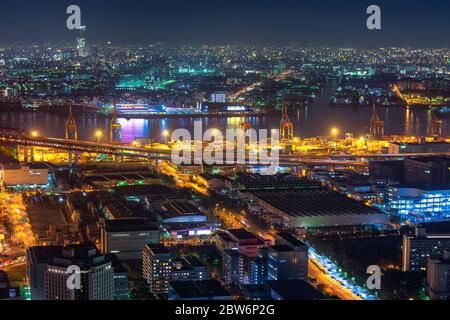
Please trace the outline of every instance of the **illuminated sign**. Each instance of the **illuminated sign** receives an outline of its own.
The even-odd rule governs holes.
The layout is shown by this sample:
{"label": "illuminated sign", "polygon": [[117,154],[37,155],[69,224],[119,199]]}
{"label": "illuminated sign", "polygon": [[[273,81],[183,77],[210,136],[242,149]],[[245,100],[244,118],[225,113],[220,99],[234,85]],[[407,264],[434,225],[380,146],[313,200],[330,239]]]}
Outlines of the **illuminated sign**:
{"label": "illuminated sign", "polygon": [[242,111],[246,110],[246,107],[244,106],[228,106],[226,107],[227,111]]}

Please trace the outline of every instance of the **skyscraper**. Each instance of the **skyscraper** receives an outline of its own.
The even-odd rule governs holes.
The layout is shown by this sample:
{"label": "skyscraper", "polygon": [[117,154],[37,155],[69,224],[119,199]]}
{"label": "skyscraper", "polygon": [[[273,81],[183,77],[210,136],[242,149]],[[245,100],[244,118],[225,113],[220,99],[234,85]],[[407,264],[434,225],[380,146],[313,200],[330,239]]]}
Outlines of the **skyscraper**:
{"label": "skyscraper", "polygon": [[[114,271],[109,257],[102,255],[92,243],[85,243],[80,245],[58,246],[32,247],[27,250],[28,275],[30,282],[31,296],[32,300],[114,300]],[[67,285],[69,277],[74,273],[67,271],[70,266],[75,266],[79,268],[80,284],[79,288],[72,289]]]}

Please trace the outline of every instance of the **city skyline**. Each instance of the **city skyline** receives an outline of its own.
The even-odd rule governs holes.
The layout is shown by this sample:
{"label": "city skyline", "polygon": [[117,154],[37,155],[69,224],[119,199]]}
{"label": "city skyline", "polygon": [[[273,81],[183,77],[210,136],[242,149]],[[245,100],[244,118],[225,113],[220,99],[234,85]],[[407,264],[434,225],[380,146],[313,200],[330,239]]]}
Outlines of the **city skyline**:
{"label": "city skyline", "polygon": [[[433,0],[425,2],[383,1],[205,0],[192,1],[82,0],[76,2],[46,0],[4,5],[0,13],[0,253],[0,300],[140,300],[178,316],[250,315],[281,316],[289,306],[278,300],[450,300],[450,44],[448,35],[450,3]],[[198,300],[202,307],[190,307],[185,301]],[[221,308],[211,306],[210,300],[221,300]]]}

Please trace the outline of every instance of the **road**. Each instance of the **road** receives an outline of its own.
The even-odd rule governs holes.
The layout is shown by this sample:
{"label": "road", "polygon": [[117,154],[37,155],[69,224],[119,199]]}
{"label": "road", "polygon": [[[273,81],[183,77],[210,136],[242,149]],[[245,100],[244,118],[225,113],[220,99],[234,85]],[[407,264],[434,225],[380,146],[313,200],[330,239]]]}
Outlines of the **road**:
{"label": "road", "polygon": [[356,295],[332,278],[327,273],[320,269],[320,265],[315,259],[310,259],[308,267],[308,273],[309,277],[316,279],[317,283],[324,286],[328,290],[329,290],[331,294],[337,297],[342,300],[362,300],[362,298]]}

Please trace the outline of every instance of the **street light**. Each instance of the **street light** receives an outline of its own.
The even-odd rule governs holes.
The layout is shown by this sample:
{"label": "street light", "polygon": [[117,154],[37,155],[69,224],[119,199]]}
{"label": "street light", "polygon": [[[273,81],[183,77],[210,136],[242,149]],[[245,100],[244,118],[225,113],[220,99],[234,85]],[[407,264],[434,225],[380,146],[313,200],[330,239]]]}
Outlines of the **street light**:
{"label": "street light", "polygon": [[332,128],[331,130],[331,134],[333,138],[337,138],[335,137],[339,134],[339,130],[336,128]]}
{"label": "street light", "polygon": [[33,137],[37,137],[38,136],[38,132],[35,130],[31,132],[31,136]]}
{"label": "street light", "polygon": [[163,135],[165,139],[165,143],[167,144],[167,140],[169,135],[169,131],[168,130],[164,130],[163,133]]}
{"label": "street light", "polygon": [[100,143],[100,140],[103,134],[102,131],[98,130],[97,130],[95,134],[95,135],[97,138],[97,142]]}

